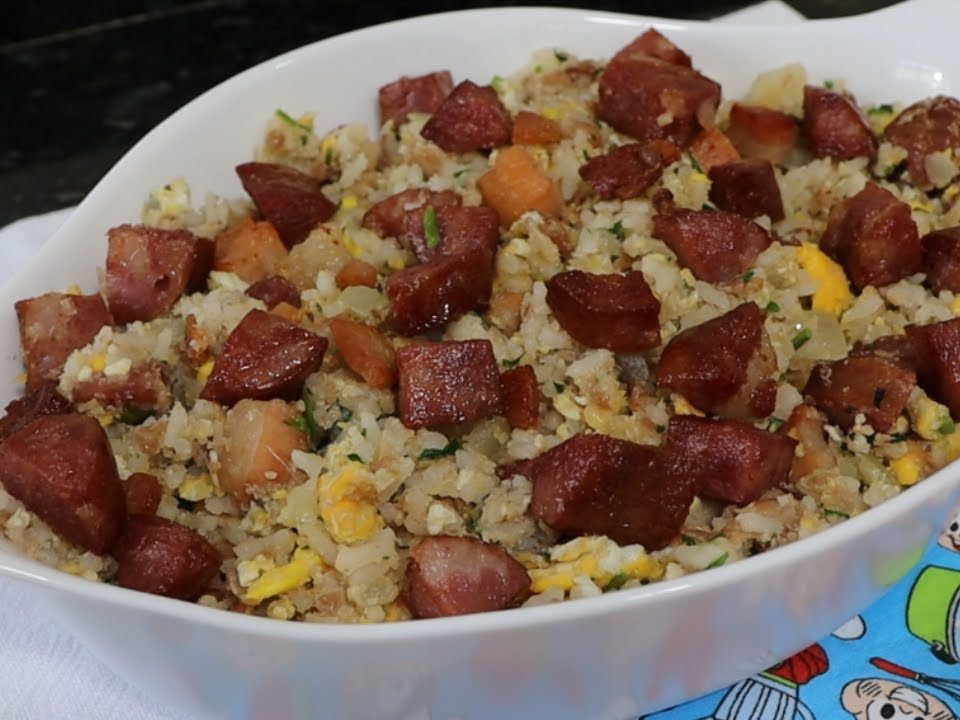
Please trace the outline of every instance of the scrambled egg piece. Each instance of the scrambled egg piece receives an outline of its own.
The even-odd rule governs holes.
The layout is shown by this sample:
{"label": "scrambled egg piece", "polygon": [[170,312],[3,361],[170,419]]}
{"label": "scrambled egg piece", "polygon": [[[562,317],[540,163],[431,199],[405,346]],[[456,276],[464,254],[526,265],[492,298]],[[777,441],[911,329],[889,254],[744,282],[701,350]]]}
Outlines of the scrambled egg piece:
{"label": "scrambled egg piece", "polygon": [[916,392],[909,398],[907,407],[914,428],[921,437],[927,440],[938,440],[942,437],[953,432],[953,424],[947,407],[930,399],[921,392]]}
{"label": "scrambled egg piece", "polygon": [[673,404],[675,413],[679,415],[693,415],[703,417],[704,413],[692,405],[686,398],[679,394],[673,393],[671,396],[671,400]]}
{"label": "scrambled egg piece", "polygon": [[581,578],[587,578],[602,589],[618,579],[620,585],[631,579],[657,579],[663,576],[664,568],[661,563],[647,554],[641,545],[619,546],[610,539],[600,536],[584,536],[552,548],[550,552],[550,564],[545,567],[527,567],[531,580],[531,588],[534,593],[541,593],[551,588],[558,588],[568,592]]}
{"label": "scrambled egg piece", "polygon": [[348,194],[343,196],[340,202],[340,206],[342,209],[349,210],[355,209],[358,205],[358,198],[352,194]]}
{"label": "scrambled egg piece", "polygon": [[305,548],[299,548],[294,553],[293,559],[287,564],[265,570],[257,579],[250,583],[244,598],[252,602],[259,602],[267,598],[275,596],[302,586],[309,582],[311,570],[319,565],[321,561],[320,557],[314,552]]}
{"label": "scrambled egg piece", "polygon": [[380,530],[383,525],[383,521],[375,505],[377,494],[370,475],[362,463],[350,460],[341,470],[324,473],[318,480],[317,490],[320,516],[327,530],[335,542],[349,544],[366,540]]}
{"label": "scrambled egg piece", "polygon": [[839,315],[853,303],[853,297],[843,268],[812,243],[804,242],[797,251],[797,260],[801,267],[813,277],[817,284],[812,300],[812,309]]}
{"label": "scrambled egg piece", "polygon": [[890,461],[890,466],[897,483],[902,486],[910,486],[918,482],[922,475],[925,463],[925,457],[921,448],[914,443],[910,443],[909,449],[901,456]]}
{"label": "scrambled egg piece", "polygon": [[206,383],[212,372],[214,365],[214,360],[209,360],[200,366],[197,370],[197,378],[201,383]]}

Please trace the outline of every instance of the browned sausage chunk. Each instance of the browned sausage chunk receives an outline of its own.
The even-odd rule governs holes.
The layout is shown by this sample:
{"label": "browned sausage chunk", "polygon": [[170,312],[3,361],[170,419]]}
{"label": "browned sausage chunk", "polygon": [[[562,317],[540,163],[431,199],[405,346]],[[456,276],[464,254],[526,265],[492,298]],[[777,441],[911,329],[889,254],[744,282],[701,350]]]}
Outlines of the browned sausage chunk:
{"label": "browned sausage chunk", "polygon": [[400,237],[405,229],[405,217],[409,213],[430,204],[436,209],[448,205],[460,205],[462,201],[460,195],[452,191],[433,191],[426,188],[409,188],[386,198],[373,205],[365,214],[362,221],[362,226],[375,232],[384,237]]}
{"label": "browned sausage chunk", "polygon": [[848,430],[855,426],[855,419],[858,414],[863,414],[870,425],[879,432],[888,432],[906,407],[907,399],[917,382],[916,373],[880,357],[859,356],[831,362],[818,362],[813,368],[803,392],[809,402],[826,414],[830,422]]}
{"label": "browned sausage chunk", "polygon": [[754,302],[740,305],[722,316],[689,328],[675,335],[664,348],[657,371],[657,384],[679,393],[701,410],[736,419],[764,418],[774,411],[777,382],[771,377],[777,370],[776,357],[764,326],[765,314]]}
{"label": "browned sausage chunk", "polygon": [[221,560],[219,553],[202,535],[173,521],[150,515],[137,515],[129,518],[126,529],[115,553],[118,562],[117,583],[123,587],[182,600],[194,600],[204,592],[218,572]]}
{"label": "browned sausage chunk", "polygon": [[99,373],[87,380],[79,382],[72,388],[71,398],[76,404],[96,400],[105,408],[164,412],[171,407],[172,396],[164,375],[163,365],[156,361],[147,361],[132,368],[125,376],[110,376]]}
{"label": "browned sausage chunk", "polygon": [[767,160],[747,159],[723,164],[710,169],[708,174],[711,181],[709,196],[711,201],[720,209],[738,214],[751,219],[765,214],[773,221],[783,220],[784,210],[780,191],[772,165]]}
{"label": "browned sausage chunk", "polygon": [[752,106],[736,103],[731,108],[727,134],[740,153],[746,158],[765,160],[775,164],[785,164],[789,159],[797,140],[798,132],[797,123],[792,116],[782,112],[758,106]]}
{"label": "browned sausage chunk", "polygon": [[758,498],[767,490],[787,483],[797,443],[793,438],[759,429],[749,424],[731,420],[718,420],[684,415],[671,418],[668,425],[667,446],[680,467],[698,486],[698,495],[728,503],[746,504]]}
{"label": "browned sausage chunk", "polygon": [[856,290],[860,291],[869,285],[882,287],[921,271],[923,266],[923,254],[916,225],[912,219],[909,206],[875,183],[871,182],[857,194],[837,204],[831,209],[827,225],[820,242],[821,249],[841,263]]}
{"label": "browned sausage chunk", "polygon": [[107,436],[97,420],[80,414],[40,416],[6,439],[0,446],[0,481],[6,490],[68,541],[97,554],[104,554],[110,550],[122,530],[125,508],[124,494]]}
{"label": "browned sausage chunk", "polygon": [[679,150],[673,143],[666,141],[653,141],[645,144],[637,143],[628,144],[613,149],[606,154],[595,157],[580,168],[579,173],[582,178],[589,183],[600,198],[607,199],[616,198],[624,200],[639,197],[660,178],[663,169],[679,158]]}
{"label": "browned sausage chunk", "polygon": [[931,153],[951,148],[960,150],[960,99],[940,95],[914,104],[903,110],[885,130],[885,138],[890,142],[908,150],[908,166],[911,180],[918,186],[926,188],[932,185],[928,176],[926,165],[926,157]]}
{"label": "browned sausage chunk", "polygon": [[425,538],[412,548],[406,572],[404,598],[414,618],[430,618],[506,609],[517,605],[529,594],[530,580],[524,567],[499,545],[484,542],[470,537],[436,536]]}
{"label": "browned sausage chunk", "polygon": [[261,215],[275,227],[284,244],[289,248],[304,241],[315,227],[331,218],[336,211],[336,206],[323,194],[320,181],[291,167],[271,163],[251,162],[237,166],[236,171],[246,191],[251,197]]}
{"label": "browned sausage chunk", "polygon": [[878,357],[898,365],[903,368],[916,371],[919,366],[918,350],[910,335],[898,335],[882,336],[870,343],[857,342],[849,353],[849,357]]}
{"label": "browned sausage chunk", "polygon": [[503,395],[497,365],[490,340],[471,340],[460,342],[440,342],[413,344],[397,349],[396,358],[399,380],[398,406],[401,419],[409,428],[431,427],[451,423],[472,421],[501,413],[503,406]]}
{"label": "browned sausage chunk", "polygon": [[676,536],[686,518],[697,487],[691,477],[673,472],[673,463],[662,448],[642,445],[598,434],[576,436],[533,459],[519,465],[515,471],[526,476],[534,485],[530,512],[544,523],[566,535],[604,534],[620,544],[640,543],[648,550],[661,549]]}
{"label": "browned sausage chunk", "polygon": [[338,316],[330,319],[330,328],[334,342],[349,368],[359,375],[374,388],[389,389],[396,383],[396,369],[394,348],[389,339],[379,330],[372,326]]}
{"label": "browned sausage chunk", "polygon": [[510,115],[492,88],[479,86],[466,79],[453,89],[423,128],[420,134],[446,151],[459,153],[494,149],[511,143],[512,121]]}
{"label": "browned sausage chunk", "polygon": [[692,58],[654,28],[650,28],[618,52],[614,59],[640,55],[652,57],[673,64],[692,68]]}
{"label": "browned sausage chunk", "polygon": [[837,159],[850,159],[863,156],[873,157],[877,150],[877,141],[867,121],[851,97],[844,94],[809,85],[804,87],[804,114],[803,127],[811,151],[815,157],[829,157]]}
{"label": "browned sausage chunk", "polygon": [[393,82],[381,87],[378,92],[381,125],[391,119],[398,125],[406,121],[408,114],[412,112],[434,113],[454,87],[450,71],[438,71],[415,77],[404,76]]}
{"label": "browned sausage chunk", "polygon": [[426,226],[430,222],[424,219],[430,205],[424,208],[408,212],[405,221],[406,229],[403,237],[411,245],[420,262],[426,262],[440,255],[454,255],[479,251],[491,258],[495,255],[499,241],[499,217],[496,211],[486,206],[443,206],[433,209],[437,233],[433,238],[427,239]]}
{"label": "browned sausage chunk", "polygon": [[258,281],[249,286],[246,291],[246,295],[262,300],[269,310],[284,302],[296,308],[301,306],[300,294],[296,287],[285,278],[275,275]]}
{"label": "browned sausage chunk", "polygon": [[737,214],[724,211],[697,211],[682,209],[656,215],[654,219],[654,236],[664,241],[677,255],[679,264],[690,269],[697,278],[712,283],[729,282],[738,278],[753,265],[758,255],[770,245],[771,237],[765,229],[753,222]]}
{"label": "browned sausage chunk", "polygon": [[319,369],[328,344],[327,339],[294,325],[275,315],[256,309],[250,311],[227,338],[200,397],[229,406],[244,398],[261,399],[279,398],[292,399],[299,397],[304,382],[309,375]]}
{"label": "browned sausage chunk", "polygon": [[154,515],[161,500],[162,488],[159,479],[151,474],[138,472],[130,475],[123,484],[125,497],[125,504],[127,516],[136,515]]}
{"label": "browned sausage chunk", "polygon": [[589,347],[605,348],[618,352],[639,352],[656,346],[660,343],[659,303],[640,271],[632,271],[625,274],[594,274],[573,270],[554,275],[547,284],[547,303],[560,325],[577,341]]}
{"label": "browned sausage chunk", "polygon": [[910,325],[906,327],[906,333],[916,352],[917,376],[920,384],[929,395],[948,406],[953,417],[960,417],[960,318],[924,325]]}
{"label": "browned sausage chunk", "polygon": [[956,293],[960,292],[960,226],[929,233],[921,239],[923,254],[923,269],[926,274],[926,282],[934,293],[938,294],[945,289]]}
{"label": "browned sausage chunk", "polygon": [[500,375],[504,394],[504,414],[512,427],[531,429],[538,427],[539,417],[539,405],[540,393],[535,373],[531,365],[522,365],[505,371]]}
{"label": "browned sausage chunk", "polygon": [[24,427],[36,418],[47,415],[55,415],[68,414],[74,412],[74,405],[57,391],[57,382],[49,381],[42,383],[22,397],[14,399],[6,406],[4,415],[0,420],[0,442]]}
{"label": "browned sausage chunk", "polygon": [[112,325],[113,319],[100,295],[76,295],[56,293],[48,293],[38,297],[22,300],[15,303],[27,377],[27,391],[36,389],[46,381],[57,380],[67,358],[73,350],[83,347],[91,342],[102,327]]}
{"label": "browned sausage chunk", "polygon": [[212,263],[212,255],[209,251],[209,241],[202,241],[187,230],[164,230],[138,225],[122,225],[109,230],[105,278],[106,297],[113,317],[117,323],[151,320],[168,311],[193,280],[205,278]]}

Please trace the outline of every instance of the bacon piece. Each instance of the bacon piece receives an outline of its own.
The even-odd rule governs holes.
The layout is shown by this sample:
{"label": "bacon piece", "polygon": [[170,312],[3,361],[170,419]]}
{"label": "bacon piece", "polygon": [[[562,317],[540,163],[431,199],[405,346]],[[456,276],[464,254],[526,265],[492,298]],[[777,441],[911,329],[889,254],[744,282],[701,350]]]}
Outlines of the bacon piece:
{"label": "bacon piece", "polygon": [[594,274],[575,270],[556,274],[548,281],[546,301],[559,323],[575,340],[589,347],[606,348],[619,353],[640,352],[660,344],[659,303],[640,271],[632,271],[625,274]]}
{"label": "bacon piece", "polygon": [[820,242],[820,248],[841,263],[856,290],[861,291],[868,285],[882,287],[921,271],[923,266],[923,253],[916,226],[912,218],[909,206],[875,183],[869,182],[862,191],[831,208],[826,228]]}
{"label": "bacon piece", "polygon": [[838,464],[826,441],[823,416],[816,408],[806,404],[800,404],[794,408],[789,418],[779,431],[798,441],[800,449],[795,455],[790,472],[791,480],[796,481],[816,471],[835,468]]}
{"label": "bacon piece", "polygon": [[381,125],[391,119],[398,125],[404,123],[411,112],[434,113],[453,89],[452,75],[445,70],[414,77],[404,76],[380,88],[378,92]]}
{"label": "bacon piece", "polygon": [[657,372],[658,385],[678,392],[700,410],[735,419],[758,419],[770,415],[774,410],[777,386],[772,377],[777,371],[776,357],[764,326],[765,314],[754,302],[747,302],[721,316],[682,331],[672,338],[663,350]]}
{"label": "bacon piece", "polygon": [[249,162],[237,166],[236,171],[244,188],[251,198],[262,216],[273,225],[287,248],[302,243],[316,226],[330,219],[336,211],[336,206],[323,194],[321,181],[291,167],[273,163]]}
{"label": "bacon piece", "polygon": [[207,244],[187,230],[163,230],[140,225],[122,225],[108,230],[108,251],[105,274],[105,293],[113,318],[120,324],[141,320],[146,321],[156,318],[169,310],[192,281],[196,282],[197,277],[205,278],[210,268],[210,256]]}
{"label": "bacon piece", "polygon": [[42,383],[22,397],[14,399],[6,406],[4,415],[0,420],[0,443],[35,419],[42,416],[68,414],[75,411],[73,404],[57,391],[57,383],[53,381],[47,381]]}
{"label": "bacon piece", "polygon": [[371,387],[382,389],[392,388],[396,382],[396,369],[394,349],[388,338],[375,327],[339,316],[330,319],[329,323],[334,342],[349,368],[362,377]]}
{"label": "bacon piece", "polygon": [[437,192],[420,187],[404,190],[376,203],[367,211],[362,220],[362,227],[372,230],[383,237],[401,237],[406,231],[406,216],[428,204],[436,209],[449,205],[461,205],[462,197],[454,191],[445,190]]}
{"label": "bacon piece", "polygon": [[885,130],[885,140],[908,150],[908,168],[912,182],[922,188],[929,188],[932,184],[927,172],[926,159],[929,154],[951,148],[960,150],[960,100],[952,97],[940,95],[913,104],[902,111]]}
{"label": "bacon piece", "polygon": [[789,159],[797,142],[798,128],[796,120],[789,114],[768,108],[735,103],[731,109],[727,135],[742,155],[746,158],[765,160],[773,164],[784,165]]}
{"label": "bacon piece", "polygon": [[396,360],[399,379],[398,407],[402,422],[409,428],[432,427],[449,423],[473,421],[501,413],[503,405],[503,393],[496,361],[490,340],[470,340],[412,344],[396,349]]}
{"label": "bacon piece", "polygon": [[677,535],[686,517],[697,487],[691,477],[674,472],[672,459],[659,447],[641,445],[599,434],[577,435],[516,468],[516,472],[524,475],[534,484],[530,510],[536,518],[565,535],[603,534],[621,544],[641,543],[649,551],[663,548]]}
{"label": "bacon piece", "polygon": [[102,327],[113,325],[113,319],[100,294],[78,295],[55,293],[47,293],[41,296],[17,301],[14,305],[18,319],[20,336],[27,375],[26,390],[35,390],[48,380],[58,380],[65,361],[72,351],[85,346],[91,342]]}
{"label": "bacon piece", "polygon": [[716,211],[698,211],[680,209],[665,213],[661,212],[654,217],[654,236],[664,241],[677,254],[679,265],[689,268],[698,279],[713,283],[730,282],[739,277],[752,266],[758,255],[771,244],[771,236],[765,229],[753,222],[737,214],[720,210]]}
{"label": "bacon piece", "polygon": [[812,153],[816,157],[828,157],[844,160],[862,156],[873,157],[877,151],[877,141],[870,126],[851,96],[818,87],[807,85],[804,89],[804,98],[803,109],[804,113],[803,128]]}
{"label": "bacon piece", "polygon": [[118,563],[117,582],[123,587],[177,599],[192,601],[204,593],[219,570],[221,559],[216,549],[200,534],[176,522],[152,515],[137,515],[129,518],[126,529],[115,552]]}
{"label": "bacon piece", "polygon": [[327,339],[294,325],[275,315],[254,308],[245,316],[227,338],[206,384],[199,394],[201,398],[229,406],[244,398],[261,399],[275,398],[294,399],[299,397],[305,378],[320,368],[328,343]]}
{"label": "bacon piece", "polygon": [[605,154],[593,158],[580,167],[579,173],[582,178],[589,183],[599,197],[606,199],[617,198],[623,200],[642,196],[662,175],[663,169],[679,158],[679,149],[672,142],[655,140],[647,143],[633,143],[617,147]]}
{"label": "bacon piece", "polygon": [[852,357],[830,362],[819,362],[814,365],[803,392],[808,402],[824,412],[832,423],[848,430],[854,426],[856,415],[863,414],[870,425],[879,432],[888,432],[906,406],[907,400],[917,381],[916,373],[895,363],[876,356],[872,357],[864,355]]}
{"label": "bacon piece", "polygon": [[772,165],[767,160],[740,160],[713,167],[709,172],[711,183],[709,198],[719,209],[735,213],[751,219],[765,214],[774,222],[784,219],[784,210],[780,191]]}
{"label": "bacon piece", "polygon": [[514,119],[511,140],[512,144],[519,145],[553,145],[564,139],[565,135],[559,123],[538,113],[527,111],[520,111]]}
{"label": "bacon piece", "polygon": [[949,290],[955,293],[960,293],[960,226],[956,226],[929,233],[921,239],[923,255],[923,270],[926,275],[926,282],[934,293],[938,294],[944,290]]}
{"label": "bacon piece", "polygon": [[422,129],[421,135],[444,150],[459,153],[493,149],[510,143],[512,131],[512,120],[493,88],[479,86],[467,79],[456,86]]}
{"label": "bacon piece", "polygon": [[301,300],[299,290],[283,276],[274,275],[258,281],[249,286],[245,292],[248,296],[262,300],[266,305],[268,309],[272,309],[281,303],[286,303],[296,308],[301,307]]}
{"label": "bacon piece", "polygon": [[656,58],[668,63],[691,68],[692,60],[690,56],[679,48],[671,41],[654,28],[650,28],[632,41],[615,55],[613,60],[623,59],[635,56],[646,56]]}
{"label": "bacon piece", "polygon": [[501,374],[501,381],[504,397],[504,414],[511,426],[519,428],[530,429],[536,428],[539,423],[539,406],[540,392],[535,373],[531,365],[522,365],[507,370]]}
{"label": "bacon piece", "polygon": [[164,412],[171,407],[172,396],[164,375],[163,365],[156,361],[148,360],[132,368],[124,375],[107,375],[100,373],[94,375],[89,379],[76,383],[71,392],[71,399],[76,403],[83,403],[95,400],[105,407],[115,409]]}
{"label": "bacon piece", "polygon": [[276,275],[287,257],[288,251],[276,230],[270,222],[262,221],[258,222],[246,217],[244,220],[229,227],[218,234],[215,243],[214,270],[232,272],[245,281],[251,283]]}
{"label": "bacon piece", "polygon": [[717,420],[687,415],[680,415],[670,418],[665,446],[671,451],[683,474],[688,475],[698,488],[698,494],[711,499],[742,505],[754,501],[771,488],[782,486],[787,482],[797,443],[793,438],[759,429],[750,424],[733,420]]}
{"label": "bacon piece", "polygon": [[480,206],[463,207],[450,205],[433,208],[440,242],[434,247],[430,247],[427,240],[424,223],[425,208],[408,212],[405,222],[406,228],[404,235],[420,261],[425,263],[439,256],[455,256],[465,254],[476,254],[490,258],[491,262],[498,248],[500,220],[496,211],[490,207]]}
{"label": "bacon piece", "polygon": [[960,318],[924,325],[909,325],[905,328],[907,337],[912,344],[916,354],[917,366],[917,376],[920,384],[930,396],[947,405],[953,417],[960,417]]}
{"label": "bacon piece", "polygon": [[355,258],[350,258],[337,274],[336,279],[337,287],[341,289],[358,286],[373,288],[377,286],[379,276],[376,267],[369,263]]}
{"label": "bacon piece", "polygon": [[40,416],[7,438],[0,446],[0,482],[6,490],[68,541],[97,554],[105,554],[114,544],[122,529],[125,504],[123,490],[107,436],[97,420],[80,414]]}
{"label": "bacon piece", "polygon": [[159,479],[154,475],[142,472],[138,472],[130,475],[123,484],[126,513],[128,517],[132,515],[154,515],[159,505],[162,495],[162,489]]}
{"label": "bacon piece", "polygon": [[448,616],[505,609],[519,604],[529,593],[530,579],[524,567],[501,546],[470,537],[434,536],[425,538],[412,548],[405,576],[404,598],[414,618],[426,618]]}
{"label": "bacon piece", "polygon": [[693,141],[689,150],[703,171],[709,173],[713,167],[740,159],[740,154],[724,133],[715,127],[701,131]]}

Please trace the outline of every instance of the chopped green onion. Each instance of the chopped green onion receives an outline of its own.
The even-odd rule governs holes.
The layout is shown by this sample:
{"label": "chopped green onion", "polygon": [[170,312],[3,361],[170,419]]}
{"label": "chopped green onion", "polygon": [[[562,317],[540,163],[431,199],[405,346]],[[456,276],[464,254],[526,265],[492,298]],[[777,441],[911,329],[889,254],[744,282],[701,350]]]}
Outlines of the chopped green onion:
{"label": "chopped green onion", "polygon": [[766,313],[771,314],[776,313],[781,311],[781,307],[774,301],[769,301],[764,309]]}
{"label": "chopped green onion", "polygon": [[881,104],[876,106],[871,107],[867,110],[869,115],[891,114],[895,111],[891,104]]}
{"label": "chopped green onion", "polygon": [[523,357],[524,357],[525,353],[521,353],[521,355],[514,359],[507,359],[502,361],[502,366],[508,368],[513,368],[517,366]]}
{"label": "chopped green onion", "polygon": [[293,127],[312,134],[313,129],[299,122],[283,110],[278,108],[275,112],[276,116],[285,123]]}
{"label": "chopped green onion", "polygon": [[436,216],[436,212],[432,206],[427,206],[424,211],[423,220],[423,227],[427,246],[431,249],[435,249],[439,246],[441,239]]}
{"label": "chopped green onion", "polygon": [[692,152],[688,152],[687,155],[689,161],[693,169],[697,172],[703,173],[703,170],[696,158]]}
{"label": "chopped green onion", "polygon": [[707,565],[707,569],[710,569],[722,566],[728,560],[729,554],[728,552],[724,552],[724,553],[715,559],[709,564]]}
{"label": "chopped green onion", "polygon": [[349,460],[360,463],[364,463],[365,462],[360,455],[355,453],[351,453],[346,456]]}
{"label": "chopped green onion", "polygon": [[833,80],[828,79],[824,81],[823,85],[826,89],[831,90],[833,89],[835,84]]}
{"label": "chopped green onion", "polygon": [[489,85],[498,93],[503,92],[503,86],[504,78],[498,75],[494,75]]}
{"label": "chopped green onion", "polygon": [[910,433],[905,432],[901,433],[895,433],[890,435],[890,443],[896,443],[903,442],[908,439]]}
{"label": "chopped green onion", "polygon": [[746,272],[741,276],[741,281],[745,283],[749,282],[755,275],[755,270],[750,270]]}
{"label": "chopped green onion", "polygon": [[562,63],[569,59],[569,55],[561,50],[554,49],[553,53],[558,62]]}
{"label": "chopped green onion", "polygon": [[564,392],[565,390],[565,385],[561,383],[555,382],[553,384],[555,391],[559,394]]}
{"label": "chopped green onion", "polygon": [[463,168],[453,173],[453,177],[456,179],[460,178],[463,175],[468,171],[468,168]]}
{"label": "chopped green onion", "polygon": [[943,435],[948,435],[953,433],[956,429],[954,421],[948,417],[941,424],[938,428],[938,432]]}
{"label": "chopped green onion", "polygon": [[617,573],[606,583],[602,589],[603,593],[618,590],[629,580],[629,576],[623,573]]}
{"label": "chopped green onion", "polygon": [[809,328],[802,328],[792,339],[792,345],[795,350],[799,350],[804,345],[812,338],[812,330]]}
{"label": "chopped green onion", "polygon": [[662,433],[666,431],[667,427],[666,425],[656,424],[655,428],[658,433]]}
{"label": "chopped green onion", "polygon": [[623,241],[625,238],[625,230],[621,221],[618,220],[614,225],[604,229],[609,233],[615,236],[618,240]]}
{"label": "chopped green onion", "polygon": [[426,448],[419,454],[419,459],[424,460],[429,460],[436,459],[455,454],[457,450],[461,447],[460,441],[456,439],[452,439],[442,448]]}
{"label": "chopped green onion", "polygon": [[773,432],[777,431],[781,427],[785,424],[785,420],[775,417],[770,417],[767,423],[767,430]]}
{"label": "chopped green onion", "polygon": [[847,519],[851,516],[849,514],[843,511],[837,509],[829,508],[823,508],[823,513],[825,517],[836,517],[842,519]]}
{"label": "chopped green onion", "polygon": [[696,544],[695,538],[691,536],[686,534],[682,534],[681,537],[683,543],[687,546],[692,546]]}

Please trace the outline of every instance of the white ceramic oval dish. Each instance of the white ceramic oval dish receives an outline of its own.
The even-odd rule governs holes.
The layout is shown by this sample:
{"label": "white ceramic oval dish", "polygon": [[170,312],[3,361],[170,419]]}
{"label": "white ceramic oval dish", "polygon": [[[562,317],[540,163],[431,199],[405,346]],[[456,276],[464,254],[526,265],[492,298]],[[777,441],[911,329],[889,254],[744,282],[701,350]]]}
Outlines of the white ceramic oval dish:
{"label": "white ceramic oval dish", "polygon": [[[31,561],[0,540],[0,572],[34,583],[37,598],[111,667],[164,703],[203,717],[443,718],[536,717],[606,720],[631,717],[710,691],[758,671],[823,636],[873,600],[912,567],[960,494],[960,466],[954,464],[877,508],[816,536],[729,566],[650,586],[552,606],[391,625],[335,626],[288,623],[233,614],[78,579]],[[842,76],[861,102],[912,101],[940,92],[956,95],[960,87],[960,57],[952,36],[960,18],[960,4],[952,0],[918,0],[858,18],[786,26],[742,27],[557,9],[502,9],[458,12],[392,23],[332,38],[276,58],[228,81],[183,108],[149,134],[110,171],[30,265],[0,292],[0,401],[5,403],[20,391],[13,379],[21,371],[13,301],[77,283],[91,291],[105,256],[107,228],[137,219],[149,189],[180,175],[188,179],[196,199],[210,191],[242,197],[233,166],[251,158],[269,116],[278,106],[294,113],[317,109],[320,130],[351,120],[376,125],[376,88],[400,76],[449,67],[457,81],[468,77],[482,83],[522,67],[535,49],[559,46],[583,57],[606,58],[653,23],[693,56],[696,66],[723,84],[725,97],[740,96],[758,72],[795,61],[803,62],[813,83]]]}

